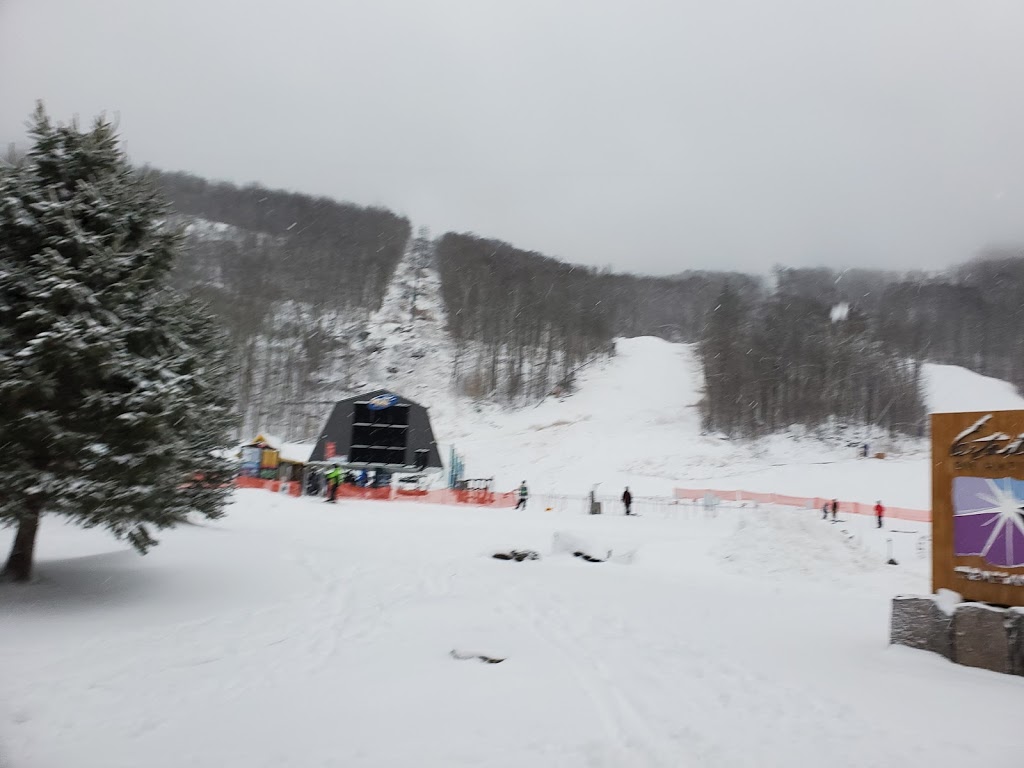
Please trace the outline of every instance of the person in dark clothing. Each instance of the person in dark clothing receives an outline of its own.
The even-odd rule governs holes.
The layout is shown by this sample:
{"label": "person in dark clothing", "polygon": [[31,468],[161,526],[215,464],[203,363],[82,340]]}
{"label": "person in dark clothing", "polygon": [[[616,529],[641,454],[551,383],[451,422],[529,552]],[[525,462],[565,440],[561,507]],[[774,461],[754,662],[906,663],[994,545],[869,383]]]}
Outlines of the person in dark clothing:
{"label": "person in dark clothing", "polygon": [[622,501],[624,505],[625,509],[625,514],[628,516],[632,514],[631,512],[632,494],[627,486],[622,496]]}
{"label": "person in dark clothing", "polygon": [[831,510],[832,520],[836,522],[839,505],[838,501],[834,498],[831,505]]}
{"label": "person in dark clothing", "polygon": [[876,514],[877,522],[877,527],[882,528],[883,526],[884,508],[879,500],[875,505],[874,510]]}
{"label": "person in dark clothing", "polygon": [[515,508],[517,510],[521,507],[525,510],[528,497],[528,488],[524,479],[518,489],[518,501]]}
{"label": "person in dark clothing", "polygon": [[321,476],[319,472],[313,471],[309,473],[306,494],[312,496],[319,496],[321,489]]}

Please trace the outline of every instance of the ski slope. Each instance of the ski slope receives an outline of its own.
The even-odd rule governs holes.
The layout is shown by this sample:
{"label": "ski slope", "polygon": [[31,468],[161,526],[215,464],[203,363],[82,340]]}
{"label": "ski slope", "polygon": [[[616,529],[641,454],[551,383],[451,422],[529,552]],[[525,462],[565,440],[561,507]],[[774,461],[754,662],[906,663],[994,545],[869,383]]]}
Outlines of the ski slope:
{"label": "ski slope", "polygon": [[[637,496],[668,496],[675,487],[729,489],[828,498],[922,509],[930,507],[928,444],[923,440],[892,439],[876,430],[862,429],[804,431],[799,429],[754,441],[733,441],[702,433],[698,408],[704,379],[694,345],[672,343],[656,337],[616,339],[614,357],[596,362],[579,372],[577,393],[515,410],[469,399],[454,392],[452,374],[456,351],[448,332],[438,272],[428,259],[417,260],[411,248],[399,263],[380,309],[369,321],[364,354],[356,356],[358,390],[390,388],[428,407],[443,459],[452,445],[465,459],[467,477],[494,477],[497,490],[512,490],[524,479],[536,494],[582,496],[596,486],[600,495],[618,497],[627,485]],[[1024,408],[1024,400],[1009,384],[954,366],[930,365],[924,366],[925,398],[930,411]],[[858,458],[862,443],[887,456],[884,460]]]}
{"label": "ski slope", "polygon": [[[578,393],[561,400],[550,398],[537,407],[508,412],[494,407],[454,407],[439,395],[444,407],[432,415],[439,440],[452,443],[465,457],[469,476],[495,476],[499,489],[509,490],[525,479],[537,492],[581,495],[600,482],[599,492],[619,494],[626,485],[637,495],[669,495],[674,487],[736,489],[807,496],[836,497],[845,500],[926,509],[930,506],[930,474],[925,440],[897,439],[863,430],[805,432],[797,430],[754,441],[730,441],[715,435],[702,435],[697,404],[701,398],[702,373],[692,345],[676,344],[652,337],[617,339],[615,356],[582,372]],[[924,370],[926,402],[930,411],[1024,408],[1024,400],[1009,384],[954,366],[926,365]],[[887,459],[860,459],[859,447],[865,442]]]}
{"label": "ski slope", "polygon": [[[0,765],[13,768],[197,768],[333,766],[348,768],[520,768],[735,766],[911,766],[1014,765],[1019,756],[1018,714],[1024,680],[957,666],[929,654],[887,647],[888,601],[894,593],[927,591],[927,551],[918,554],[913,531],[901,535],[898,567],[884,565],[882,536],[857,520],[831,525],[812,512],[723,509],[714,517],[684,506],[638,518],[364,502],[331,504],[240,490],[228,518],[167,533],[161,545],[143,559],[99,533],[43,522],[37,582],[26,587],[0,586],[3,693],[0,697]],[[588,563],[552,549],[556,536],[603,556],[611,549],[612,562]],[[512,548],[536,549],[542,559],[523,563],[495,561],[490,554]],[[452,649],[506,658],[495,665],[451,658]]]}

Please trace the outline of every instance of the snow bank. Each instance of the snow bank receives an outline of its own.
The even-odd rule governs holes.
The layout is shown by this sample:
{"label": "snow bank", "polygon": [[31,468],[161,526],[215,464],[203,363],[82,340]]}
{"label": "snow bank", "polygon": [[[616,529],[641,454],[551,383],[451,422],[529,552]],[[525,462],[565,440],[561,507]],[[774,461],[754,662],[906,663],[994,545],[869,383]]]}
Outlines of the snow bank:
{"label": "snow bank", "polygon": [[1024,409],[1024,399],[1011,383],[981,375],[965,368],[949,365],[925,364],[924,369],[924,385],[928,410],[932,413],[971,411]]}

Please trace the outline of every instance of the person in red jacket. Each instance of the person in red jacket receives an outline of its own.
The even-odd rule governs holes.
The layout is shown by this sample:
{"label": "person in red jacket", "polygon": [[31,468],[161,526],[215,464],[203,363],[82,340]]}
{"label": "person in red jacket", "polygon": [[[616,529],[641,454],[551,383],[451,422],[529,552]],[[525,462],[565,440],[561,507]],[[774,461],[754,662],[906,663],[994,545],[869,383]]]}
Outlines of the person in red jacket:
{"label": "person in red jacket", "polygon": [[883,525],[884,508],[879,500],[876,504],[874,508],[877,520],[877,527],[882,529]]}

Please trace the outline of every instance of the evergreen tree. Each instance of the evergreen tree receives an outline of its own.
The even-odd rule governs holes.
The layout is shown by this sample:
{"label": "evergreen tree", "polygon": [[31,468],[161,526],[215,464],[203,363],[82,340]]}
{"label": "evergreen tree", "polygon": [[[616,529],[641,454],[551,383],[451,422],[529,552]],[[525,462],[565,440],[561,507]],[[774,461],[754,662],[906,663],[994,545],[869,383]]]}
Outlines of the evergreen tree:
{"label": "evergreen tree", "polygon": [[51,123],[40,105],[31,124],[32,147],[22,162],[0,169],[0,453],[0,524],[18,528],[3,574],[20,582],[30,578],[38,522],[43,514],[62,515],[86,527],[103,526],[144,554],[155,542],[152,532],[182,523],[190,512],[218,518],[230,491],[233,469],[217,450],[227,445],[233,414],[227,391],[227,346],[202,308],[170,289],[168,280],[181,238],[165,226],[166,208],[146,180],[131,167],[110,124],[99,118],[90,130]]}

